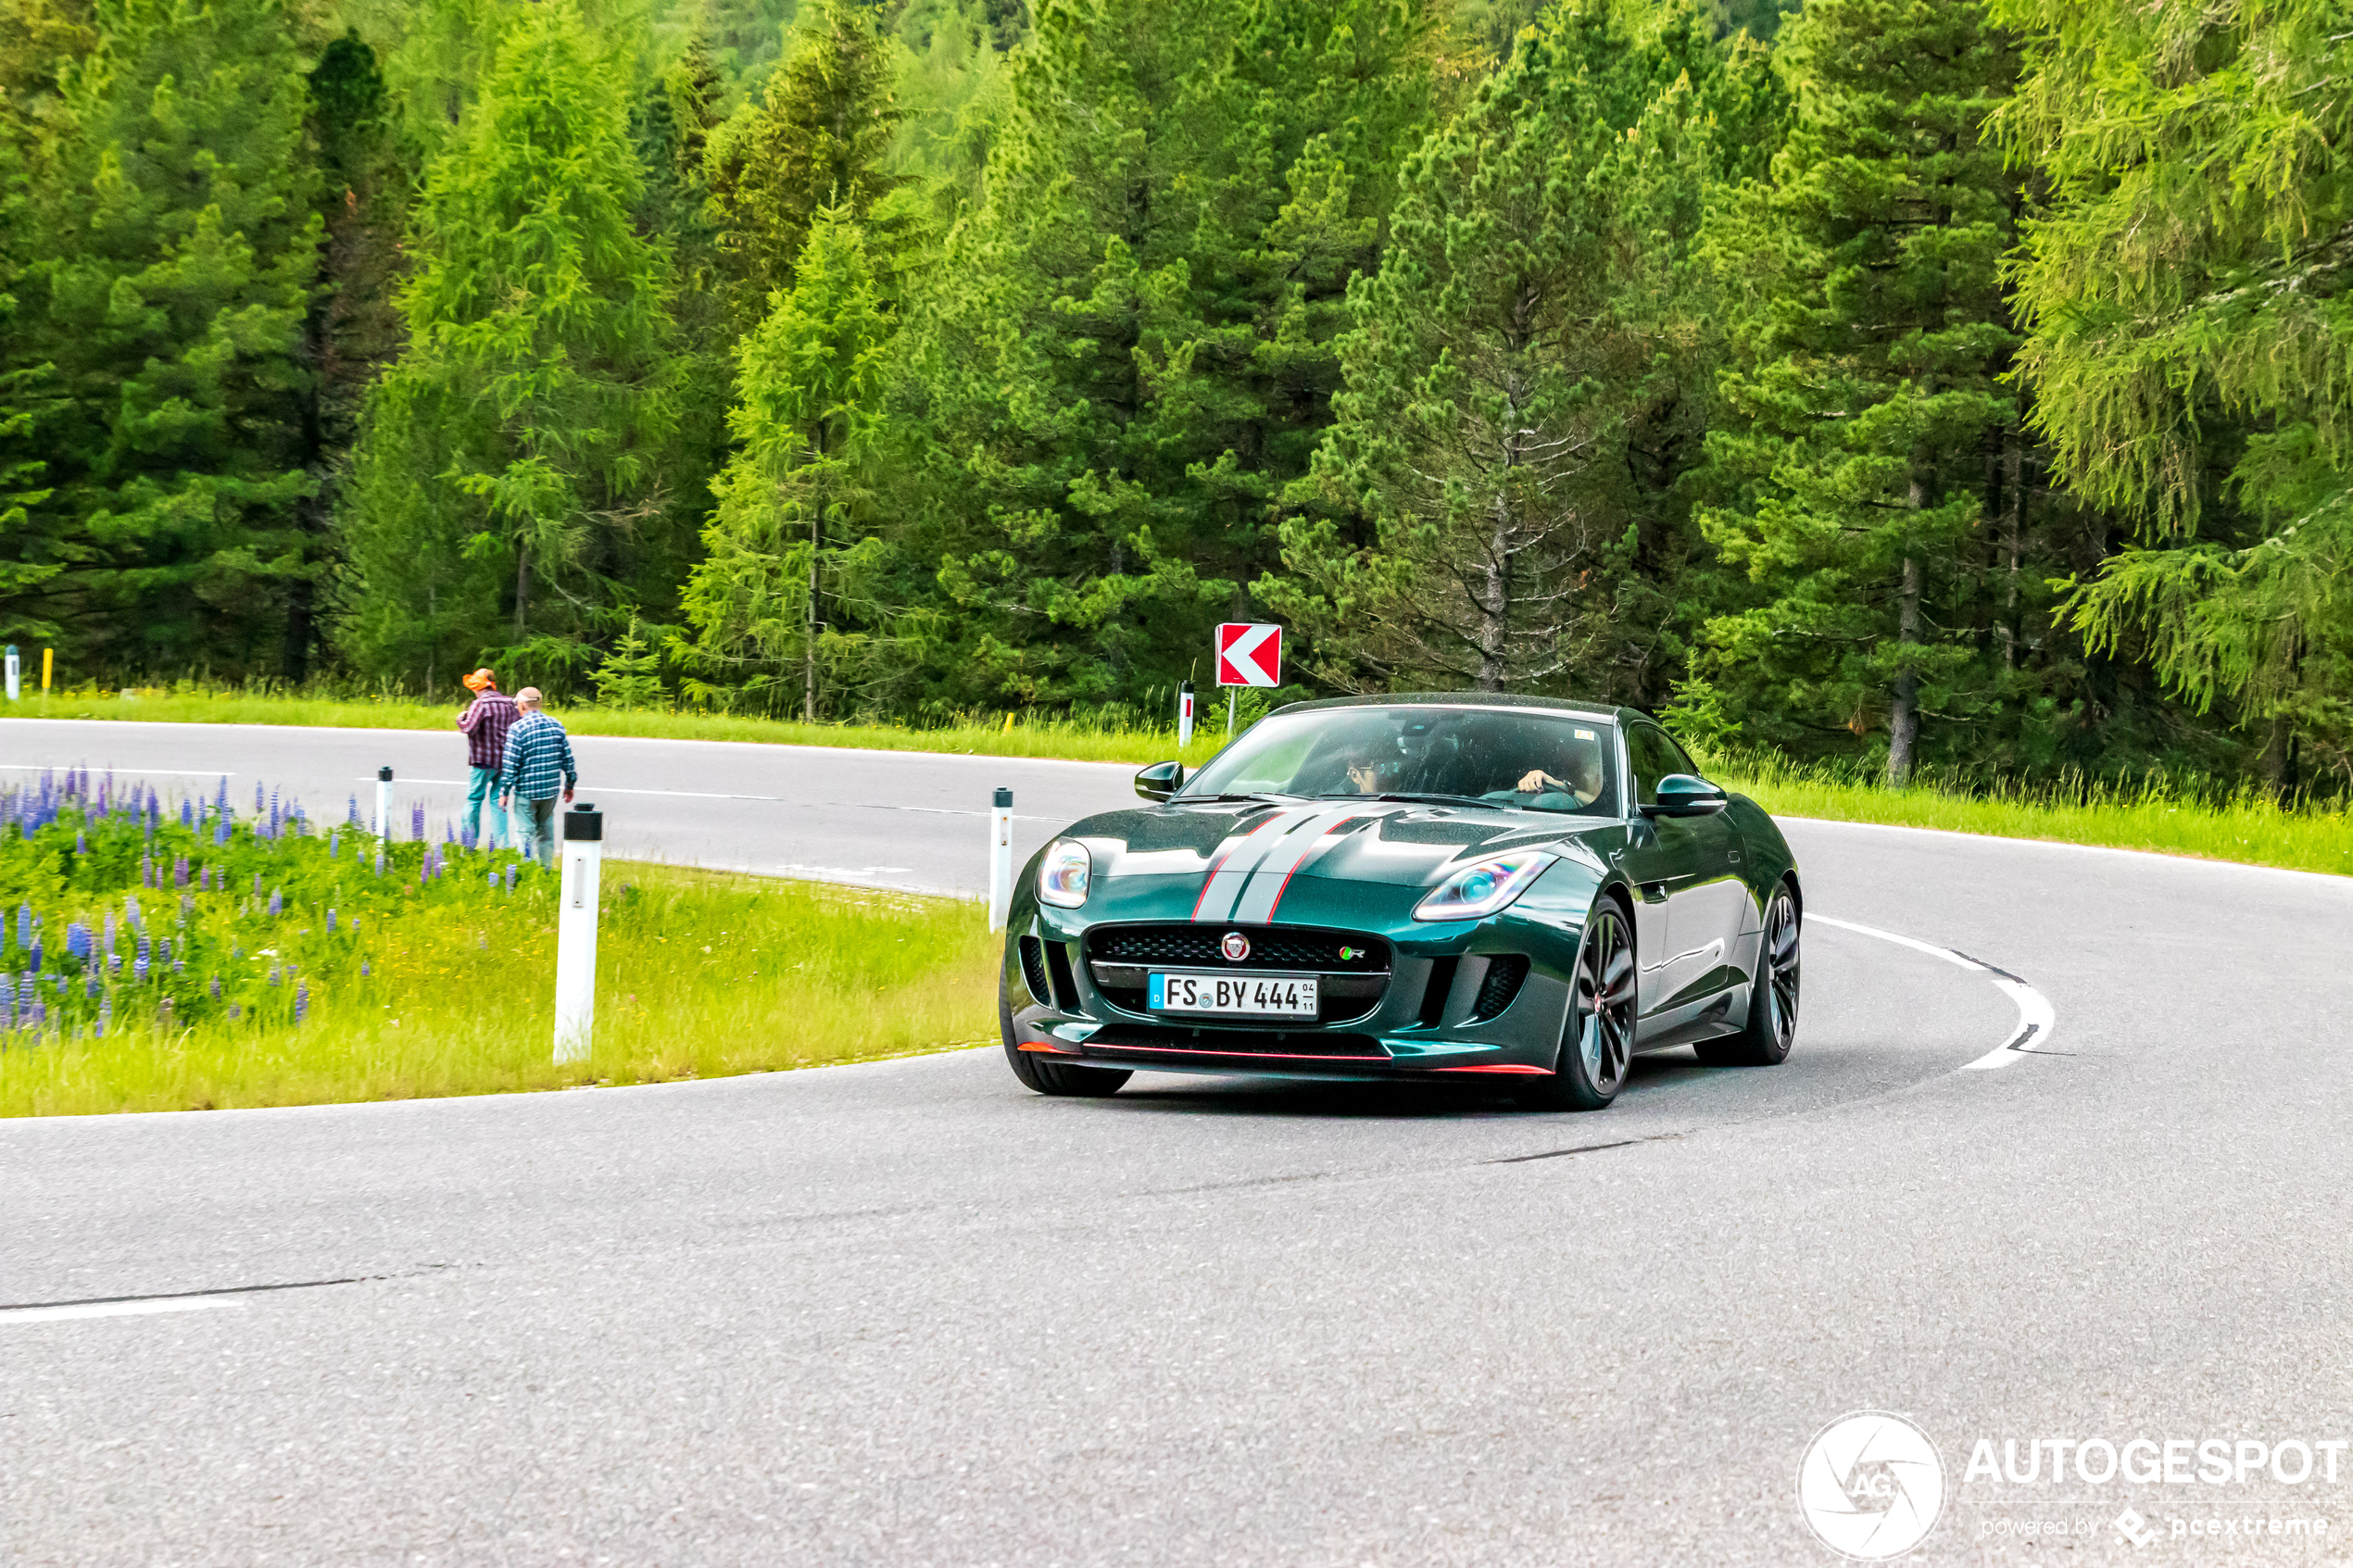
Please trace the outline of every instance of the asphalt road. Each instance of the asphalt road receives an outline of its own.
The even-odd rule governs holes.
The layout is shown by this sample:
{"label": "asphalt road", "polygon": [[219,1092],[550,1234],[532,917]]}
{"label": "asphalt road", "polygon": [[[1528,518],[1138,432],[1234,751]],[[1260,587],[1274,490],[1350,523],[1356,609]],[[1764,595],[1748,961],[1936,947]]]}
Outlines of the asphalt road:
{"label": "asphalt road", "polygon": [[[1496,1098],[1146,1076],[1102,1103],[1031,1098],[989,1051],[663,1087],[386,1105],[0,1124],[0,1304],[248,1293],[0,1316],[0,1559],[31,1563],[1234,1564],[1827,1563],[1793,1492],[1800,1455],[1825,1423],[1865,1406],[1908,1414],[1941,1449],[1947,1497],[1919,1562],[2346,1562],[2353,1449],[2308,1479],[2048,1484],[1966,1475],[1976,1443],[2147,1439],[2318,1445],[2351,1437],[2346,978],[2353,881],[1890,829],[1790,823],[1817,914],[1956,949],[2021,977],[2051,1004],[2056,1027],[1998,1071],[1961,1071],[2015,1031],[2019,1010],[1986,973],[1825,921],[1808,924],[1806,1004],[1795,1054],[1775,1070],[1703,1071],[1682,1051],[1645,1060],[1615,1108],[1591,1116],[1526,1111]],[[836,853],[884,803],[956,809],[1002,781],[1066,813],[1123,797],[1119,769],[587,741],[590,784],[692,784],[724,808],[648,795],[637,845],[722,864],[809,865],[968,887],[978,821],[907,810]],[[341,783],[394,740],[5,726],[0,761],[173,764]],[[2269,1534],[2266,1521],[2317,1519],[2322,1536]]]}

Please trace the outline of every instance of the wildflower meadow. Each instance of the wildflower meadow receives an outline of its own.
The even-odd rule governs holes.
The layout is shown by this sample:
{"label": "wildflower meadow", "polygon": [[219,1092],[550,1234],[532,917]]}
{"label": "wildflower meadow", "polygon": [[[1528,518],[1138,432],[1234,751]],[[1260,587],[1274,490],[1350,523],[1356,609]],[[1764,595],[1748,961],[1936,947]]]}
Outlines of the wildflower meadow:
{"label": "wildflower meadow", "polygon": [[589,1062],[560,1067],[550,1058],[557,875],[510,848],[485,848],[412,805],[385,840],[370,832],[354,797],[321,813],[266,787],[163,796],[147,784],[70,769],[0,789],[0,1115],[261,1105],[636,1082],[811,1064],[971,1043],[988,1030],[994,974],[982,914],[972,905],[619,861],[608,864],[600,915],[598,1029]]}

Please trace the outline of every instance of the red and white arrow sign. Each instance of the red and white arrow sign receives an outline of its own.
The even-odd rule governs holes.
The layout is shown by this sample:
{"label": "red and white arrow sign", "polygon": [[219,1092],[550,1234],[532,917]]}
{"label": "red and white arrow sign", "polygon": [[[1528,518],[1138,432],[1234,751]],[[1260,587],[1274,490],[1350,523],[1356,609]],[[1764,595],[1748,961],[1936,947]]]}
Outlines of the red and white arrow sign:
{"label": "red and white arrow sign", "polygon": [[1217,684],[1230,686],[1274,687],[1279,684],[1282,629],[1279,625],[1263,623],[1222,623],[1216,628]]}

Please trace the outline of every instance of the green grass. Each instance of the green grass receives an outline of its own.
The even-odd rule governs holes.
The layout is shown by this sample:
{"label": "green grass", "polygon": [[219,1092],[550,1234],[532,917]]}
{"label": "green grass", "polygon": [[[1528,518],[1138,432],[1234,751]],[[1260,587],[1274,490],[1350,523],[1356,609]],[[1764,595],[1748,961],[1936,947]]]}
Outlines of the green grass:
{"label": "green grass", "polygon": [[[837,746],[1128,763],[1139,766],[1178,756],[1173,730],[1126,729],[1004,713],[963,715],[932,727],[819,723],[717,714],[564,707],[549,709],[575,734]],[[327,697],[213,691],[184,685],[175,688],[145,688],[129,696],[116,691],[59,692],[45,697],[32,693],[12,708],[0,703],[0,717],[432,730],[452,730],[462,703],[428,704],[409,696]],[[1199,727],[1181,757],[1191,766],[1208,760],[1224,742],[1222,708],[1214,726]]]}
{"label": "green grass", "polygon": [[[2219,797],[2154,778],[2127,785],[2069,782],[2057,786],[2008,785],[1994,788],[1934,778],[1898,791],[1835,768],[1807,768],[1778,758],[1735,757],[1720,763],[1722,777],[1777,813],[2134,849],[2353,875],[2353,819],[2342,809],[2286,808],[2253,793]],[[1139,765],[1176,755],[1173,731],[1121,728],[1064,721],[1031,721],[1023,715],[970,715],[935,728],[805,723],[719,715],[579,709],[559,710],[573,733],[1077,759]],[[449,729],[457,709],[399,697],[331,697],[223,690],[185,683],[130,696],[94,691],[29,697],[15,709],[17,716],[434,729]],[[1226,738],[1212,694],[1203,697],[1204,725],[1182,757],[1192,767],[1209,759]]]}
{"label": "green grass", "polygon": [[1778,758],[1738,757],[1712,765],[1712,775],[1779,815],[1867,822],[2147,851],[2353,876],[2353,816],[2342,809],[2284,807],[2269,797],[2247,792],[2214,799],[2174,789],[2159,778],[2124,785],[2076,783],[2051,789],[2014,786],[1992,790],[1941,787],[1932,780],[1901,791],[1846,776],[1834,769],[1801,767]]}
{"label": "green grass", "polygon": [[[555,878],[535,868],[492,885],[511,858],[438,849],[446,869],[434,875],[422,843],[398,844],[379,873],[362,838],[333,842],[291,832],[275,839],[238,822],[225,846],[165,816],[155,833],[160,875],[146,871],[142,821],[71,809],[31,835],[0,827],[0,971],[21,976],[31,956],[17,938],[20,906],[41,916],[43,1022],[0,1032],[0,1115],[19,1116],[320,1103],[660,1082],[906,1055],[995,1039],[996,947],[980,905],[619,861],[605,867],[600,917],[598,1011],[591,1058],[560,1067],[551,1060]],[[131,956],[141,926],[156,939],[151,972],[136,976]],[[69,924],[91,930],[91,962],[63,954]],[[107,915],[116,916],[120,971],[108,966],[103,946]],[[191,892],[174,887],[174,858],[191,858]],[[195,888],[196,867],[216,869],[212,890]],[[162,938],[182,967],[163,962]]]}

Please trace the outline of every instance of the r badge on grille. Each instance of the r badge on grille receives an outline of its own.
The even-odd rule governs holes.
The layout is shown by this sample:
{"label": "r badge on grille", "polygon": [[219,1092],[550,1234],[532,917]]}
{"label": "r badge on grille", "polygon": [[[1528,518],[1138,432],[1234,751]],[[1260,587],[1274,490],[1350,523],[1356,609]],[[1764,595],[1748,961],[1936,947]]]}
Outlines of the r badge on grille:
{"label": "r badge on grille", "polygon": [[1239,962],[1247,959],[1251,950],[1249,940],[1240,932],[1227,932],[1220,941],[1220,952],[1228,961]]}

